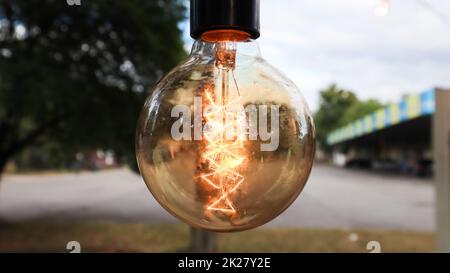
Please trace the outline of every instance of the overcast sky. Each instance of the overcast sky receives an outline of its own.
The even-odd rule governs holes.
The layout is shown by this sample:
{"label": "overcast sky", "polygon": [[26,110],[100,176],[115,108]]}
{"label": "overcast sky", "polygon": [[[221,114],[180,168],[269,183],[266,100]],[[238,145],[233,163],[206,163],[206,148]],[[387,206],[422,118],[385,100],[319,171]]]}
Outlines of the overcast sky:
{"label": "overcast sky", "polygon": [[[313,110],[317,109],[320,90],[332,83],[336,83],[341,87],[353,90],[362,98],[376,98],[384,102],[397,101],[403,94],[420,92],[435,86],[450,87],[450,0],[391,0],[389,12],[385,17],[376,16],[374,11],[382,0],[261,0],[261,36],[258,40],[264,58],[288,75],[298,86],[303,93],[308,103]],[[186,23],[182,27],[185,33],[186,43],[190,46],[189,27]]]}

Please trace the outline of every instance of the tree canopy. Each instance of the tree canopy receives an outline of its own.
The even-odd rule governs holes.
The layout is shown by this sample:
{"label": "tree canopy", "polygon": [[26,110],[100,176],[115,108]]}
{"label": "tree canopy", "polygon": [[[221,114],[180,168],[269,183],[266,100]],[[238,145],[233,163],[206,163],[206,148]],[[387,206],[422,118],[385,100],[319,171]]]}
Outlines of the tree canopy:
{"label": "tree canopy", "polygon": [[359,100],[355,93],[351,91],[339,88],[337,85],[333,84],[320,92],[320,97],[319,108],[314,116],[316,127],[317,137],[320,147],[326,152],[330,151],[325,139],[329,133],[338,128],[361,117],[370,113],[383,106],[380,102],[372,99],[365,101]]}
{"label": "tree canopy", "polygon": [[44,0],[0,0],[0,172],[9,159],[27,147],[34,147],[52,142],[65,154],[72,154],[80,149],[91,148],[111,149],[125,160],[134,163],[134,135],[136,122],[148,90],[164,73],[177,64],[185,54],[181,33],[178,27],[179,22],[184,19],[185,8],[181,0],[148,1],[140,0],[114,1],[110,0],[82,1],[80,6],[69,6],[66,1]]}

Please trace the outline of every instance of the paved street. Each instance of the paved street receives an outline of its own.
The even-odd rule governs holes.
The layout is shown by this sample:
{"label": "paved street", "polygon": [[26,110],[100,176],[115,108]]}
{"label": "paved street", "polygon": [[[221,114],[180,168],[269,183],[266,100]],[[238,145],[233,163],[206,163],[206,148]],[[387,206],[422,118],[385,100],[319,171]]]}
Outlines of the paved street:
{"label": "paved street", "polygon": [[[368,172],[342,169],[320,165],[315,165],[311,177],[304,191],[291,207],[267,226],[275,226],[341,228],[367,228],[429,230],[434,229],[434,194],[431,180],[419,179],[393,175],[382,175]],[[160,207],[150,194],[140,177],[124,169],[89,173],[45,175],[5,175],[0,186],[0,219],[9,220],[22,220],[38,218],[67,219],[93,219],[129,221],[139,220],[158,223],[178,221]]]}

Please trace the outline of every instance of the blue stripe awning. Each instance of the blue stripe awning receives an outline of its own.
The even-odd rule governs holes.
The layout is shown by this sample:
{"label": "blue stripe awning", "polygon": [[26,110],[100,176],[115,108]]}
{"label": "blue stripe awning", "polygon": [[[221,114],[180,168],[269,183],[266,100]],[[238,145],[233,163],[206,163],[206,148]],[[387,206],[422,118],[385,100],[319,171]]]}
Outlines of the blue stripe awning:
{"label": "blue stripe awning", "polygon": [[419,94],[408,95],[404,99],[397,103],[394,103],[356,120],[330,133],[327,137],[327,144],[332,145],[345,141],[383,129],[421,116],[433,114],[435,110],[435,89],[430,89]]}

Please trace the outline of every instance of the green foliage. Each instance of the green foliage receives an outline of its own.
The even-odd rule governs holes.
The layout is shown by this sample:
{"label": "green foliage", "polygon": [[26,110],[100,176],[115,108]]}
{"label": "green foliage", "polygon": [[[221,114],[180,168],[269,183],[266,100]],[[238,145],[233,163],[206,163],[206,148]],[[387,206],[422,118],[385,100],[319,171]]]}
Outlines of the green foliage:
{"label": "green foliage", "polygon": [[378,101],[373,99],[369,99],[371,100],[363,101],[359,101],[359,100],[349,107],[345,112],[341,119],[341,124],[344,125],[356,120],[357,119],[369,114],[382,107],[384,106]]}
{"label": "green foliage", "polygon": [[134,164],[134,135],[137,118],[147,94],[146,90],[185,56],[179,23],[184,18],[185,8],[181,0],[150,1],[142,0],[113,1],[109,0],[81,1],[81,6],[69,6],[65,1],[43,0],[22,0],[14,1],[0,0],[0,169],[6,161],[27,147],[35,148],[52,142],[52,147],[60,147],[64,158],[82,149],[97,148],[113,150],[126,161]]}
{"label": "green foliage", "polygon": [[329,152],[330,148],[326,142],[326,138],[329,133],[338,128],[365,115],[370,113],[383,106],[381,103],[373,99],[365,101],[360,101],[352,91],[341,89],[334,84],[320,92],[320,101],[319,108],[314,117],[316,126],[317,138],[320,146],[325,152]]}

